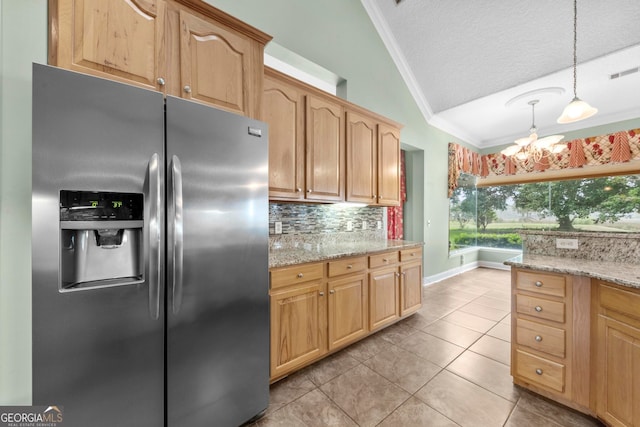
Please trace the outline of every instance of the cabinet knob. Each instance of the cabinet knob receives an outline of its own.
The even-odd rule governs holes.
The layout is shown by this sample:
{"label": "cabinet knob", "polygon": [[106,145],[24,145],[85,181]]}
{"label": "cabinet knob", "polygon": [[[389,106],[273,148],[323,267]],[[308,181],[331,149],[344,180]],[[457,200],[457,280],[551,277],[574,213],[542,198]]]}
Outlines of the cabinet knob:
{"label": "cabinet knob", "polygon": [[296,187],[296,192],[302,192],[302,189],[298,187],[297,189]]}
{"label": "cabinet knob", "polygon": [[543,374],[543,370],[539,368],[535,370],[535,372],[537,375],[541,375]]}
{"label": "cabinet knob", "polygon": [[372,194],[372,199],[375,199],[376,197],[375,193],[373,196]]}
{"label": "cabinet knob", "polygon": [[165,84],[166,83],[164,78],[160,77],[158,78],[157,79],[157,84],[161,86],[164,86]]}
{"label": "cabinet knob", "polygon": [[388,261],[389,260],[385,258],[384,257],[383,262],[387,263]]}
{"label": "cabinet knob", "polygon": [[406,272],[403,271],[401,274],[403,275],[401,276],[406,276]]}
{"label": "cabinet knob", "polygon": [[396,272],[395,275],[396,277],[400,277],[400,274]]}
{"label": "cabinet knob", "polygon": [[319,294],[320,297],[322,297],[326,294],[322,291],[320,291]]}
{"label": "cabinet knob", "polygon": [[185,85],[183,89],[185,93],[191,93],[191,87],[189,85]]}
{"label": "cabinet knob", "polygon": [[536,281],[535,284],[536,287],[542,287],[543,285],[544,284],[540,281]]}
{"label": "cabinet knob", "polygon": [[353,267],[351,264],[347,265],[346,269],[347,268],[348,269],[352,269]]}
{"label": "cabinet knob", "polygon": [[329,293],[331,294],[335,294],[335,290],[332,289],[332,291],[331,289]]}
{"label": "cabinet knob", "polygon": [[544,309],[540,306],[536,306],[535,309],[536,312],[542,312],[543,310]]}
{"label": "cabinet knob", "polygon": [[535,339],[537,342],[541,342],[542,341],[542,337],[540,335],[536,335],[535,338]]}
{"label": "cabinet knob", "polygon": [[298,273],[297,276],[299,278],[303,278],[303,273]]}
{"label": "cabinet knob", "polygon": [[308,193],[312,193],[312,189],[308,189],[307,192]]}

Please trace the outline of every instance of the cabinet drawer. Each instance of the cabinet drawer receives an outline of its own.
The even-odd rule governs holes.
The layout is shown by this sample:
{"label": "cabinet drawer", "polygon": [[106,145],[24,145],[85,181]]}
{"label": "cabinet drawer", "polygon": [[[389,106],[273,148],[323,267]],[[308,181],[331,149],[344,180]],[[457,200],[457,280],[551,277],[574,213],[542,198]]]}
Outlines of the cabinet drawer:
{"label": "cabinet drawer", "polygon": [[516,350],[516,375],[529,381],[559,392],[563,394],[565,386],[565,365],[518,350]]}
{"label": "cabinet drawer", "polygon": [[399,256],[398,250],[393,252],[390,252],[374,255],[369,256],[369,268],[374,268],[396,264],[398,262]]}
{"label": "cabinet drawer", "polygon": [[401,250],[400,253],[400,261],[402,262],[406,262],[414,260],[422,260],[422,248],[412,248],[410,249]]}
{"label": "cabinet drawer", "polygon": [[536,272],[519,271],[517,273],[516,285],[517,289],[547,295],[561,297],[565,297],[566,291],[565,277],[560,275],[547,274]]}
{"label": "cabinet drawer", "polygon": [[357,258],[353,258],[342,260],[332,261],[328,263],[328,276],[333,277],[345,274],[353,273],[363,271],[367,268],[367,261],[366,257],[359,257]]}
{"label": "cabinet drawer", "polygon": [[518,313],[533,316],[539,318],[561,323],[565,323],[565,304],[560,302],[518,294],[516,297],[516,308]]}
{"label": "cabinet drawer", "polygon": [[565,330],[522,319],[516,319],[516,340],[517,344],[529,347],[533,349],[559,357],[564,358],[566,350]]}
{"label": "cabinet drawer", "polygon": [[323,271],[324,263],[314,263],[316,264],[297,265],[290,267],[280,268],[272,270],[270,274],[271,278],[271,289],[274,289],[298,283],[321,279],[323,278]]}
{"label": "cabinet drawer", "polygon": [[608,286],[602,283],[599,283],[599,299],[601,307],[611,311],[618,312],[636,319],[640,319],[640,293],[623,290]]}

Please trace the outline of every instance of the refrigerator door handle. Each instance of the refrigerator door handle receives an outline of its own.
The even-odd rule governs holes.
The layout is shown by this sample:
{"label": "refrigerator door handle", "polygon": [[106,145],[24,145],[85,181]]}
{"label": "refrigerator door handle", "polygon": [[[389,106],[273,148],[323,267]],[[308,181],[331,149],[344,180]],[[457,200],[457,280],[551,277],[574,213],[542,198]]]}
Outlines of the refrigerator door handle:
{"label": "refrigerator door handle", "polygon": [[158,153],[154,153],[149,162],[149,200],[150,204],[149,217],[149,276],[148,280],[149,288],[149,306],[151,318],[155,320],[159,319],[160,303],[161,257],[161,232],[160,213],[162,208],[161,203],[160,166]]}
{"label": "refrigerator door handle", "polygon": [[182,173],[181,164],[179,158],[174,155],[171,162],[171,176],[172,180],[171,193],[171,212],[173,216],[170,222],[172,226],[172,231],[171,235],[172,239],[171,245],[172,245],[172,308],[174,315],[179,312],[182,300],[183,282],[183,208],[182,185]]}

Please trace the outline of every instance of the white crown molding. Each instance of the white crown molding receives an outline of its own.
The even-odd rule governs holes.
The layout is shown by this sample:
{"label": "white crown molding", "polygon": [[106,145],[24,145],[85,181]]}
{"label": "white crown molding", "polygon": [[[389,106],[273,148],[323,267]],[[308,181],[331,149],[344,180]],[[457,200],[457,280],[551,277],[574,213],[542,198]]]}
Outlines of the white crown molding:
{"label": "white crown molding", "polygon": [[460,128],[441,118],[434,114],[432,109],[427,100],[424,96],[404,56],[401,52],[391,31],[382,17],[382,13],[374,0],[360,0],[370,18],[401,75],[410,92],[427,123],[466,142],[478,147],[480,142]]}

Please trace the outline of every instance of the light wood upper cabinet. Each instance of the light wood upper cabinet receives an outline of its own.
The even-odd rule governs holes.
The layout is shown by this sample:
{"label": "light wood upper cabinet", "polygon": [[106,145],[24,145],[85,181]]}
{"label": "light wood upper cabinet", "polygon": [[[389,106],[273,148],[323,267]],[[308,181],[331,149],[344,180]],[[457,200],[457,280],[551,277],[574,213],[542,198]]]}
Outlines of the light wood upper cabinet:
{"label": "light wood upper cabinet", "polygon": [[377,178],[378,134],[377,122],[367,116],[348,110],[346,114],[347,184],[346,201],[373,204],[377,203]]}
{"label": "light wood upper cabinet", "polygon": [[265,73],[262,117],[269,125],[269,195],[271,199],[281,199],[302,200],[305,196],[304,188],[305,156],[304,123],[304,95],[301,90],[293,85],[287,84],[271,76],[268,71]]}
{"label": "light wood upper cabinet", "polygon": [[253,64],[251,60],[251,43],[248,38],[232,32],[214,22],[202,19],[184,10],[180,10],[180,80],[182,91],[182,97],[214,105],[239,114],[251,112],[255,113],[256,106],[251,104]]}
{"label": "light wood upper cabinet", "polygon": [[343,110],[340,104],[312,95],[308,95],[306,109],[306,175],[307,191],[306,198],[310,200],[329,201],[344,201],[345,187],[345,144]]}
{"label": "light wood upper cabinet", "polygon": [[392,206],[397,206],[400,202],[400,178],[401,174],[400,153],[400,130],[381,123],[378,128],[379,129],[378,142],[378,190],[377,199],[379,205]]}
{"label": "light wood upper cabinet", "polygon": [[200,0],[49,0],[49,63],[60,67],[161,91],[167,94],[191,99],[254,118],[260,118],[263,74],[263,50],[269,36]]}
{"label": "light wood upper cabinet", "polygon": [[50,27],[49,52],[49,64],[75,71],[134,84],[151,89],[163,89],[157,80],[166,78],[164,58],[161,53],[164,47],[165,37],[165,3],[146,0],[117,1],[113,0],[49,0]]}

